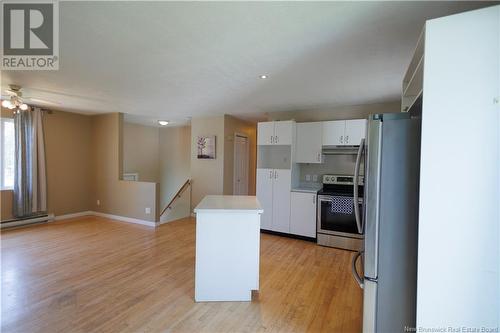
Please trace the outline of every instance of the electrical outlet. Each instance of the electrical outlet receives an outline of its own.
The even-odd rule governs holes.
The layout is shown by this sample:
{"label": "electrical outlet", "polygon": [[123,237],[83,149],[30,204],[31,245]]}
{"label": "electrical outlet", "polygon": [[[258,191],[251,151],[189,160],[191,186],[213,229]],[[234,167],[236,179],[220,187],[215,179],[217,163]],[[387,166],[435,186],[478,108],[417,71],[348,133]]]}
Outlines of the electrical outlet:
{"label": "electrical outlet", "polygon": [[318,175],[313,175],[312,180],[313,178],[313,182],[317,182],[318,180]]}
{"label": "electrical outlet", "polygon": [[147,215],[151,214],[151,208],[147,207],[145,209],[145,214],[149,214]]}
{"label": "electrical outlet", "polygon": [[98,198],[97,202],[97,206],[100,206],[100,200]]}
{"label": "electrical outlet", "polygon": [[305,176],[305,180],[308,181],[312,180],[311,179],[311,175],[307,174]]}

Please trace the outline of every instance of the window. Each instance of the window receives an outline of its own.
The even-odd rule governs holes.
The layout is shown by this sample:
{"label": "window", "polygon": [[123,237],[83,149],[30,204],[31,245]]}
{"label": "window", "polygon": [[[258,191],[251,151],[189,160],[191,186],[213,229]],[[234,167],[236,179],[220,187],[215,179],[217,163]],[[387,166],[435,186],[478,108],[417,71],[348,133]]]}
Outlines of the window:
{"label": "window", "polygon": [[12,189],[14,184],[14,148],[15,144],[14,125],[13,119],[5,118],[1,118],[1,129],[0,164],[1,168],[0,177],[0,185],[1,189]]}

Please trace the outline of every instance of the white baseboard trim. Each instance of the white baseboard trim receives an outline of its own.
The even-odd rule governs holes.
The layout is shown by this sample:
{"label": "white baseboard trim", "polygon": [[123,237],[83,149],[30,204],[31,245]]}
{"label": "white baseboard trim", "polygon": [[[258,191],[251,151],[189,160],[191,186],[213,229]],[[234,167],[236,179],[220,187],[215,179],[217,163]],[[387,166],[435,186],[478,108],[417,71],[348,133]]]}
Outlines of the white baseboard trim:
{"label": "white baseboard trim", "polygon": [[92,211],[90,212],[91,214],[89,215],[93,215],[101,217],[105,217],[111,219],[125,222],[138,224],[145,225],[150,227],[154,227],[158,226],[156,222],[149,221],[133,218],[115,215],[98,212]]}
{"label": "white baseboard trim", "polygon": [[71,219],[86,216],[93,215],[93,212],[91,211],[82,211],[84,212],[80,212],[67,214],[55,216],[53,220],[58,221],[60,220]]}
{"label": "white baseboard trim", "polygon": [[152,227],[156,227],[157,223],[155,222],[122,216],[93,211],[84,211],[80,212],[62,215],[56,216],[51,219],[49,214],[49,221],[57,221],[76,218],[86,216],[96,216],[103,217],[119,221],[138,224],[144,225]]}

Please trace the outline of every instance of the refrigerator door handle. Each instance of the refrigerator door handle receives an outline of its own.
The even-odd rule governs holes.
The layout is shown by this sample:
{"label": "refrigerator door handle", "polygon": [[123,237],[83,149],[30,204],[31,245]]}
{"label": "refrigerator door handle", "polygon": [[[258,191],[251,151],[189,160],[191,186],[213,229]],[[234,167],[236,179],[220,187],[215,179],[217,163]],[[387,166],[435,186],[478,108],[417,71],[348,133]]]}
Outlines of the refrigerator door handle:
{"label": "refrigerator door handle", "polygon": [[354,172],[354,178],[353,182],[354,190],[354,196],[353,194],[354,200],[353,199],[355,218],[358,230],[358,231],[361,235],[363,232],[363,228],[359,206],[358,180],[359,176],[359,170],[361,161],[361,157],[363,152],[364,146],[364,139],[361,139],[360,146],[359,145],[356,161]]}
{"label": "refrigerator door handle", "polygon": [[363,253],[362,251],[358,252],[353,256],[351,263],[351,272],[354,278],[358,284],[361,289],[365,288],[364,287],[364,282],[363,280],[357,271],[356,265],[358,258],[360,258]]}

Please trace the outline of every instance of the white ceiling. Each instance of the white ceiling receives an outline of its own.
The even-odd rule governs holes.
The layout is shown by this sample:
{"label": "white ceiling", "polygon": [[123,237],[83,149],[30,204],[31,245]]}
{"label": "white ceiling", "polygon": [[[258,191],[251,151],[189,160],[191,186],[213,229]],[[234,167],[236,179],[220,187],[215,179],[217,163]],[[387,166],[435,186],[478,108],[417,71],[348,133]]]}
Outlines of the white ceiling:
{"label": "white ceiling", "polygon": [[[420,31],[426,19],[437,17],[494,4],[475,2],[198,2],[60,2],[60,71],[14,71],[2,73],[2,89],[12,82],[24,86],[25,94],[55,102],[44,105],[52,108],[85,113],[122,112],[151,119],[159,118],[182,122],[191,117],[224,113],[248,117],[259,117],[265,112],[374,103],[399,99],[401,81]],[[260,74],[270,75],[267,80],[258,79]]]}

